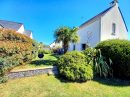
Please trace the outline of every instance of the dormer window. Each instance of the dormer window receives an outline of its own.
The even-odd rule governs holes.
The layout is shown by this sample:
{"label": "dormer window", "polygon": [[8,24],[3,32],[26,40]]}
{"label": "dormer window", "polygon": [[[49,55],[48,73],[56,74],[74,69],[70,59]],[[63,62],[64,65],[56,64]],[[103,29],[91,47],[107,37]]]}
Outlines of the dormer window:
{"label": "dormer window", "polygon": [[116,24],[114,22],[112,25],[112,35],[115,35],[116,33]]}

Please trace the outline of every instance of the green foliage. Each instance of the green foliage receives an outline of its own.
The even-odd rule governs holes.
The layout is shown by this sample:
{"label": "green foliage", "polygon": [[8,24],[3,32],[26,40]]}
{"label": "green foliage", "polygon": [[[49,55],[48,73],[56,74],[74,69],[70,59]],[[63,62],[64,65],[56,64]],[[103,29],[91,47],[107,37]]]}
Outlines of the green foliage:
{"label": "green foliage", "polygon": [[52,54],[52,52],[49,46],[45,45],[41,42],[39,43],[38,44],[38,50],[37,48],[38,54]]}
{"label": "green foliage", "polygon": [[1,77],[0,75],[0,84],[3,83],[7,82],[8,81],[8,77],[7,76],[3,76]]}
{"label": "green foliage", "polygon": [[8,41],[12,41],[23,42],[27,42],[28,43],[34,41],[32,39],[27,36],[23,34],[17,33],[16,31],[12,30],[4,29],[0,29],[0,41],[4,41],[4,40]]}
{"label": "green foliage", "polygon": [[103,56],[102,55],[100,50],[98,50],[97,53],[97,55],[94,59],[94,68],[95,74],[100,76],[101,77],[105,77],[105,78],[109,76],[113,76],[113,72],[110,66],[112,65],[112,61],[109,57],[109,61],[107,62],[106,58]]}
{"label": "green foliage", "polygon": [[106,59],[104,56],[103,57],[100,50],[98,50],[91,48],[89,48],[83,51],[83,52],[85,55],[87,59],[87,64],[89,64],[93,66],[94,73],[97,77],[97,75],[101,77],[105,77],[105,78],[109,76],[112,76],[112,68],[111,70],[110,66],[112,63],[111,59],[109,59],[108,63]]}
{"label": "green foliage", "polygon": [[44,50],[43,49],[39,49],[41,50],[38,50],[38,54],[44,54]]}
{"label": "green foliage", "polygon": [[60,50],[58,49],[62,49],[62,47],[58,46],[54,47],[52,49],[53,54],[54,53],[56,53]]}
{"label": "green foliage", "polygon": [[57,42],[61,42],[62,40],[64,51],[64,53],[66,53],[68,49],[69,42],[75,43],[79,41],[79,36],[78,38],[77,31],[78,29],[76,27],[72,28],[68,27],[61,27],[57,29],[56,30],[54,34],[55,37]]}
{"label": "green foliage", "polygon": [[52,54],[52,51],[50,50],[44,50],[43,48],[43,53],[46,54]]}
{"label": "green foliage", "polygon": [[39,58],[43,58],[44,56],[44,51],[40,49],[38,52],[38,56]]}
{"label": "green foliage", "polygon": [[8,57],[0,58],[0,76],[3,76],[13,68],[16,66],[20,65],[21,63],[22,65],[20,58],[19,60],[19,56],[18,58],[14,56],[12,57]]}
{"label": "green foliage", "polygon": [[68,80],[75,81],[86,81],[93,78],[93,73],[92,66],[91,66],[88,64],[87,64],[85,56],[81,53],[76,51],[72,51],[74,52],[69,52],[59,58],[58,62],[57,62],[59,70],[60,75],[68,79]]}
{"label": "green foliage", "polygon": [[32,58],[35,59],[37,58],[38,51],[39,47],[39,43],[37,41],[33,40],[33,45],[32,54]]}
{"label": "green foliage", "polygon": [[52,54],[52,52],[53,51],[49,50],[40,49],[39,51],[38,49],[38,54]]}
{"label": "green foliage", "polygon": [[35,49],[34,41],[27,36],[16,32],[16,31],[4,29],[0,29],[0,76],[3,76],[14,67],[22,64],[26,62],[28,62],[32,60],[34,53],[34,47]]}
{"label": "green foliage", "polygon": [[112,67],[114,76],[119,78],[123,78],[123,79],[125,78],[130,79],[130,41],[126,40],[122,40],[114,39],[115,40],[110,40],[104,41],[98,44],[96,48],[97,49],[101,49],[102,55],[106,57],[107,59],[110,58],[111,58],[113,62]]}
{"label": "green foliage", "polygon": [[83,51],[83,53],[86,57],[87,61],[87,63],[92,65],[92,67],[94,63],[93,63],[95,56],[96,58],[97,50],[92,48],[87,48],[87,49]]}
{"label": "green foliage", "polygon": [[16,62],[18,60],[13,60],[6,58],[0,58],[0,83],[4,83],[7,82],[8,79],[6,75],[5,77],[5,73],[11,69],[14,65],[17,65],[13,62]]}

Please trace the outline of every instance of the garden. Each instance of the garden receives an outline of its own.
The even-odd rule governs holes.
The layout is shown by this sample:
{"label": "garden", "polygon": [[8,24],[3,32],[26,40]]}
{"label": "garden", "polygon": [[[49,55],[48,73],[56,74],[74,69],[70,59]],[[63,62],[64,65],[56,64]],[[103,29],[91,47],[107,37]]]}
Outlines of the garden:
{"label": "garden", "polygon": [[[64,49],[62,53],[57,53],[50,49],[45,50],[42,44],[40,44],[26,36],[18,33],[12,30],[0,29],[0,87],[0,97],[70,97],[74,96],[77,97],[114,97],[118,96],[119,97],[129,97],[130,93],[129,91],[130,87],[130,41],[126,40],[112,39],[114,40],[108,40],[101,42],[94,48],[88,48],[83,51],[75,51],[67,52],[69,42],[76,42],[79,40],[76,34],[77,28],[68,28],[64,27],[66,28],[57,29],[55,33],[55,38],[56,36],[57,41],[63,41],[63,47]],[[56,66],[58,70],[58,75],[41,75],[32,77],[15,79],[12,80],[8,79],[7,74],[11,71],[34,69],[47,67],[50,66]],[[58,49],[54,51],[59,51]]]}

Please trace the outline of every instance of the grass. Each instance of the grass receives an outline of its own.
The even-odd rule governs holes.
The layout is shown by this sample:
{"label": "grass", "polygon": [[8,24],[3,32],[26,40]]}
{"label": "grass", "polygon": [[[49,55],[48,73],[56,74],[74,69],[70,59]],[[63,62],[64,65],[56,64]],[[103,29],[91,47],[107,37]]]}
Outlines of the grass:
{"label": "grass", "polygon": [[27,78],[23,78],[19,79],[11,80],[4,84],[0,84],[0,97],[130,97],[130,83],[125,81],[114,80],[104,79],[98,79],[91,81],[90,81],[83,83],[73,83],[67,82],[63,80],[60,80],[58,79],[54,76],[40,75],[42,76],[31,77]]}
{"label": "grass", "polygon": [[41,59],[37,58],[31,61],[30,63],[23,65],[15,67],[12,71],[14,71],[26,69],[26,70],[29,69],[38,68],[42,68],[46,67],[51,66],[54,64],[58,57],[58,56],[50,54],[45,54],[44,58]]}

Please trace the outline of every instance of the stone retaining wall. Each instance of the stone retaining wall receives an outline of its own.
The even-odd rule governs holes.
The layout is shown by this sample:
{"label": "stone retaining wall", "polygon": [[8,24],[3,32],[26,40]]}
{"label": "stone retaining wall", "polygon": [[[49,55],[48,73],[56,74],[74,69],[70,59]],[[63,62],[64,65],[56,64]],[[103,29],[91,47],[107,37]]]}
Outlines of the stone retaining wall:
{"label": "stone retaining wall", "polygon": [[37,69],[27,70],[15,71],[11,72],[7,75],[9,79],[21,78],[25,77],[29,77],[43,74],[58,74],[57,67],[55,66],[51,66],[53,67],[49,67],[41,69]]}

